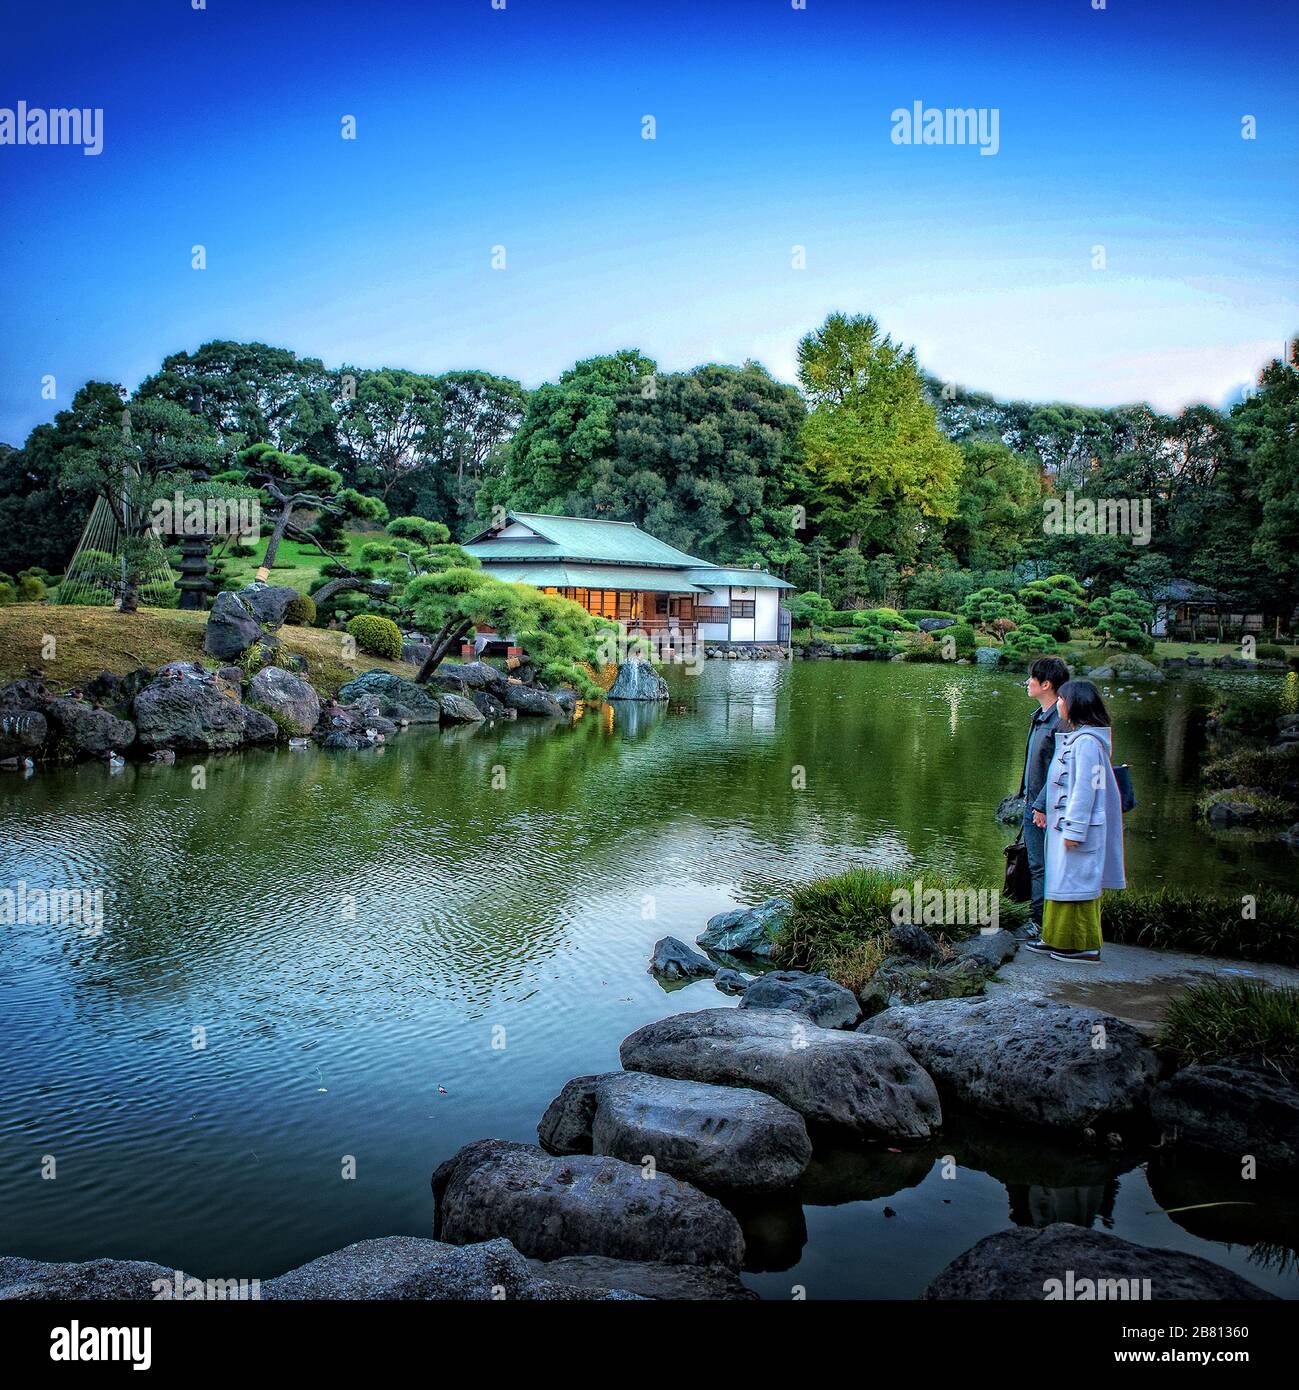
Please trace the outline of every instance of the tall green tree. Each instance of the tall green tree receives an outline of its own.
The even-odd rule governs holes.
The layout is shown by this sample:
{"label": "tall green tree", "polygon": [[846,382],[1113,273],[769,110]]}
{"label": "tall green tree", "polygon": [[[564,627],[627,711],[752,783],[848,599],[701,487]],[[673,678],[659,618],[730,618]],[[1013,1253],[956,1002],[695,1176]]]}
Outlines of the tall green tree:
{"label": "tall green tree", "polygon": [[583,360],[561,374],[558,382],[544,384],[529,396],[527,411],[514,439],[503,479],[479,492],[479,512],[485,516],[494,504],[525,511],[578,515],[603,515],[600,489],[610,487],[614,466],[617,402],[628,388],[647,393],[655,390],[656,363],[636,350],[628,349],[609,355]]}
{"label": "tall green tree", "polygon": [[912,350],[906,349],[881,332],[874,318],[832,313],[819,330],[805,336],[798,346],[798,375],[810,408],[803,430],[804,462],[819,530],[851,548],[890,546],[899,510],[944,523],[956,513],[962,454],[940,431]]}
{"label": "tall green tree", "polygon": [[322,401],[329,402],[338,385],[318,358],[299,358],[293,351],[261,344],[214,339],[194,351],[167,355],[159,371],[142,382],[136,395],[171,400],[203,418],[232,451],[253,443],[266,442],[278,449],[294,450],[319,431]]}
{"label": "tall green tree", "polygon": [[760,365],[750,362],[741,367],[713,365],[655,377],[650,393],[629,385],[618,399],[615,420],[615,462],[611,475],[597,483],[593,500],[600,514],[637,523],[652,534],[689,553],[746,566],[756,562],[782,568],[796,552],[793,505],[798,489],[798,463],[803,407],[796,390],[775,381]]}
{"label": "tall green tree", "polygon": [[1292,341],[1288,360],[1274,359],[1261,373],[1257,392],[1233,410],[1233,421],[1248,460],[1248,472],[1260,511],[1259,523],[1251,545],[1253,558],[1264,568],[1277,596],[1278,616],[1286,625],[1299,602],[1299,335]]}
{"label": "tall green tree", "polygon": [[97,430],[120,424],[126,394],[120,385],[90,380],[76,392],[69,408],[58,412],[53,421],[33,428],[22,450],[5,450],[0,457],[0,570],[12,574],[34,565],[58,574],[63,569],[75,549],[93,503],[93,490],[73,490],[64,477],[64,463],[70,454],[88,448]]}

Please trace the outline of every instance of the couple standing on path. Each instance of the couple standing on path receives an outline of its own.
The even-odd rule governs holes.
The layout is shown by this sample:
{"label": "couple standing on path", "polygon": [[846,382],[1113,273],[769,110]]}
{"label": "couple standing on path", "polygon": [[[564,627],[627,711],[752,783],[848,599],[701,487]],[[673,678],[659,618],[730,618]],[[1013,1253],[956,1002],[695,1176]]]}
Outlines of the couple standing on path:
{"label": "couple standing on path", "polygon": [[1071,679],[1067,665],[1056,657],[1042,657],[1032,663],[1025,688],[1040,706],[1031,719],[1021,791],[1024,797],[1023,831],[1032,883],[1032,925],[1040,939],[1029,942],[1027,949],[1064,961],[1099,961],[1101,945],[1100,900],[1102,890],[1125,888],[1123,829],[1120,793],[1112,766],[1111,720],[1098,688],[1089,680]]}

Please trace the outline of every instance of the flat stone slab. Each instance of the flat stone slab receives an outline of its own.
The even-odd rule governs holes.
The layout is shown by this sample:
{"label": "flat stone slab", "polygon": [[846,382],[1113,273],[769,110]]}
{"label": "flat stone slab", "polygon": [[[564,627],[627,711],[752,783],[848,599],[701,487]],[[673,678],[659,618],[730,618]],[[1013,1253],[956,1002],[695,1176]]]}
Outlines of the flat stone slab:
{"label": "flat stone slab", "polygon": [[966,1107],[990,1116],[1041,1126],[1081,1130],[1103,1119],[1116,1119],[1146,1108],[1160,1069],[1156,1055],[1133,1027],[1093,1009],[1081,1009],[1038,998],[1001,997],[993,999],[955,999],[889,1009],[862,1023],[861,1032],[891,1038],[906,1048],[940,1085]]}
{"label": "flat stone slab", "polygon": [[503,1236],[527,1257],[546,1260],[581,1254],[604,1255],[614,1259],[739,1267],[744,1257],[744,1239],[737,1220],[717,1199],[662,1171],[647,1177],[642,1168],[611,1157],[582,1155],[552,1156],[540,1148],[498,1140],[481,1140],[466,1146],[433,1173],[432,1186],[436,1205],[433,1237],[459,1246]]}
{"label": "flat stone slab", "polygon": [[634,1072],[614,1072],[595,1078],[590,1137],[591,1151],[641,1166],[650,1157],[660,1170],[706,1189],[768,1193],[791,1185],[800,1177],[811,1158],[812,1147],[802,1115],[768,1094],[745,1088],[713,1085]]}
{"label": "flat stone slab", "polygon": [[1109,1234],[1065,1223],[1056,1223],[1041,1229],[1019,1228],[989,1235],[948,1265],[925,1290],[923,1300],[1137,1301],[1200,1300],[1272,1300],[1274,1296],[1208,1260],[1178,1251],[1140,1246]]}
{"label": "flat stone slab", "polygon": [[1001,967],[997,978],[985,987],[989,998],[1013,995],[1050,998],[1064,1003],[1097,1008],[1153,1035],[1161,1023],[1170,1000],[1191,985],[1213,977],[1256,979],[1269,984],[1299,986],[1299,968],[1112,943],[1107,941],[1102,948],[1100,961],[1093,963],[1060,962],[1024,950]]}
{"label": "flat stone slab", "polygon": [[926,1139],[941,1123],[941,1105],[933,1081],[902,1046],[886,1038],[817,1027],[798,1015],[783,1010],[716,1009],[678,1015],[643,1026],[623,1041],[619,1054],[625,1069],[717,1085],[745,1087],[771,1094],[812,1123],[841,1127],[865,1138]]}

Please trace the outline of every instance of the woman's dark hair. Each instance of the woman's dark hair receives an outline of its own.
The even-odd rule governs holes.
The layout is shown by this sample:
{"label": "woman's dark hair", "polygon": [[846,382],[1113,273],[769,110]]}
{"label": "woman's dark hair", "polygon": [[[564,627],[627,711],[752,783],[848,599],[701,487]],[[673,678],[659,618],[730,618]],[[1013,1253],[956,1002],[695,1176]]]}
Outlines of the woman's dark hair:
{"label": "woman's dark hair", "polygon": [[1029,667],[1029,675],[1042,684],[1049,684],[1058,694],[1061,688],[1070,678],[1070,673],[1066,664],[1059,657],[1047,656],[1036,658]]}
{"label": "woman's dark hair", "polygon": [[1097,727],[1110,727],[1111,719],[1100,692],[1094,683],[1085,679],[1073,679],[1066,682],[1056,693],[1064,700],[1067,707],[1070,727],[1075,729],[1086,726]]}

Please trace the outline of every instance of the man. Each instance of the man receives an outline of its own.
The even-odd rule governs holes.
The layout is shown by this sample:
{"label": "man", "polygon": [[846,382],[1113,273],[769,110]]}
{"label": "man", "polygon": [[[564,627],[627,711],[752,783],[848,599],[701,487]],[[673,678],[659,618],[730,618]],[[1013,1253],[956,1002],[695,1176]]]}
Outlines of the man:
{"label": "man", "polygon": [[1028,695],[1040,705],[1031,718],[1020,792],[1024,798],[1023,831],[1031,877],[1032,891],[1030,927],[1034,936],[1040,935],[1044,909],[1044,895],[1046,824],[1045,803],[1047,774],[1054,754],[1055,732],[1059,724],[1056,702],[1059,688],[1070,679],[1069,668],[1057,657],[1040,657],[1031,664],[1026,684]]}

